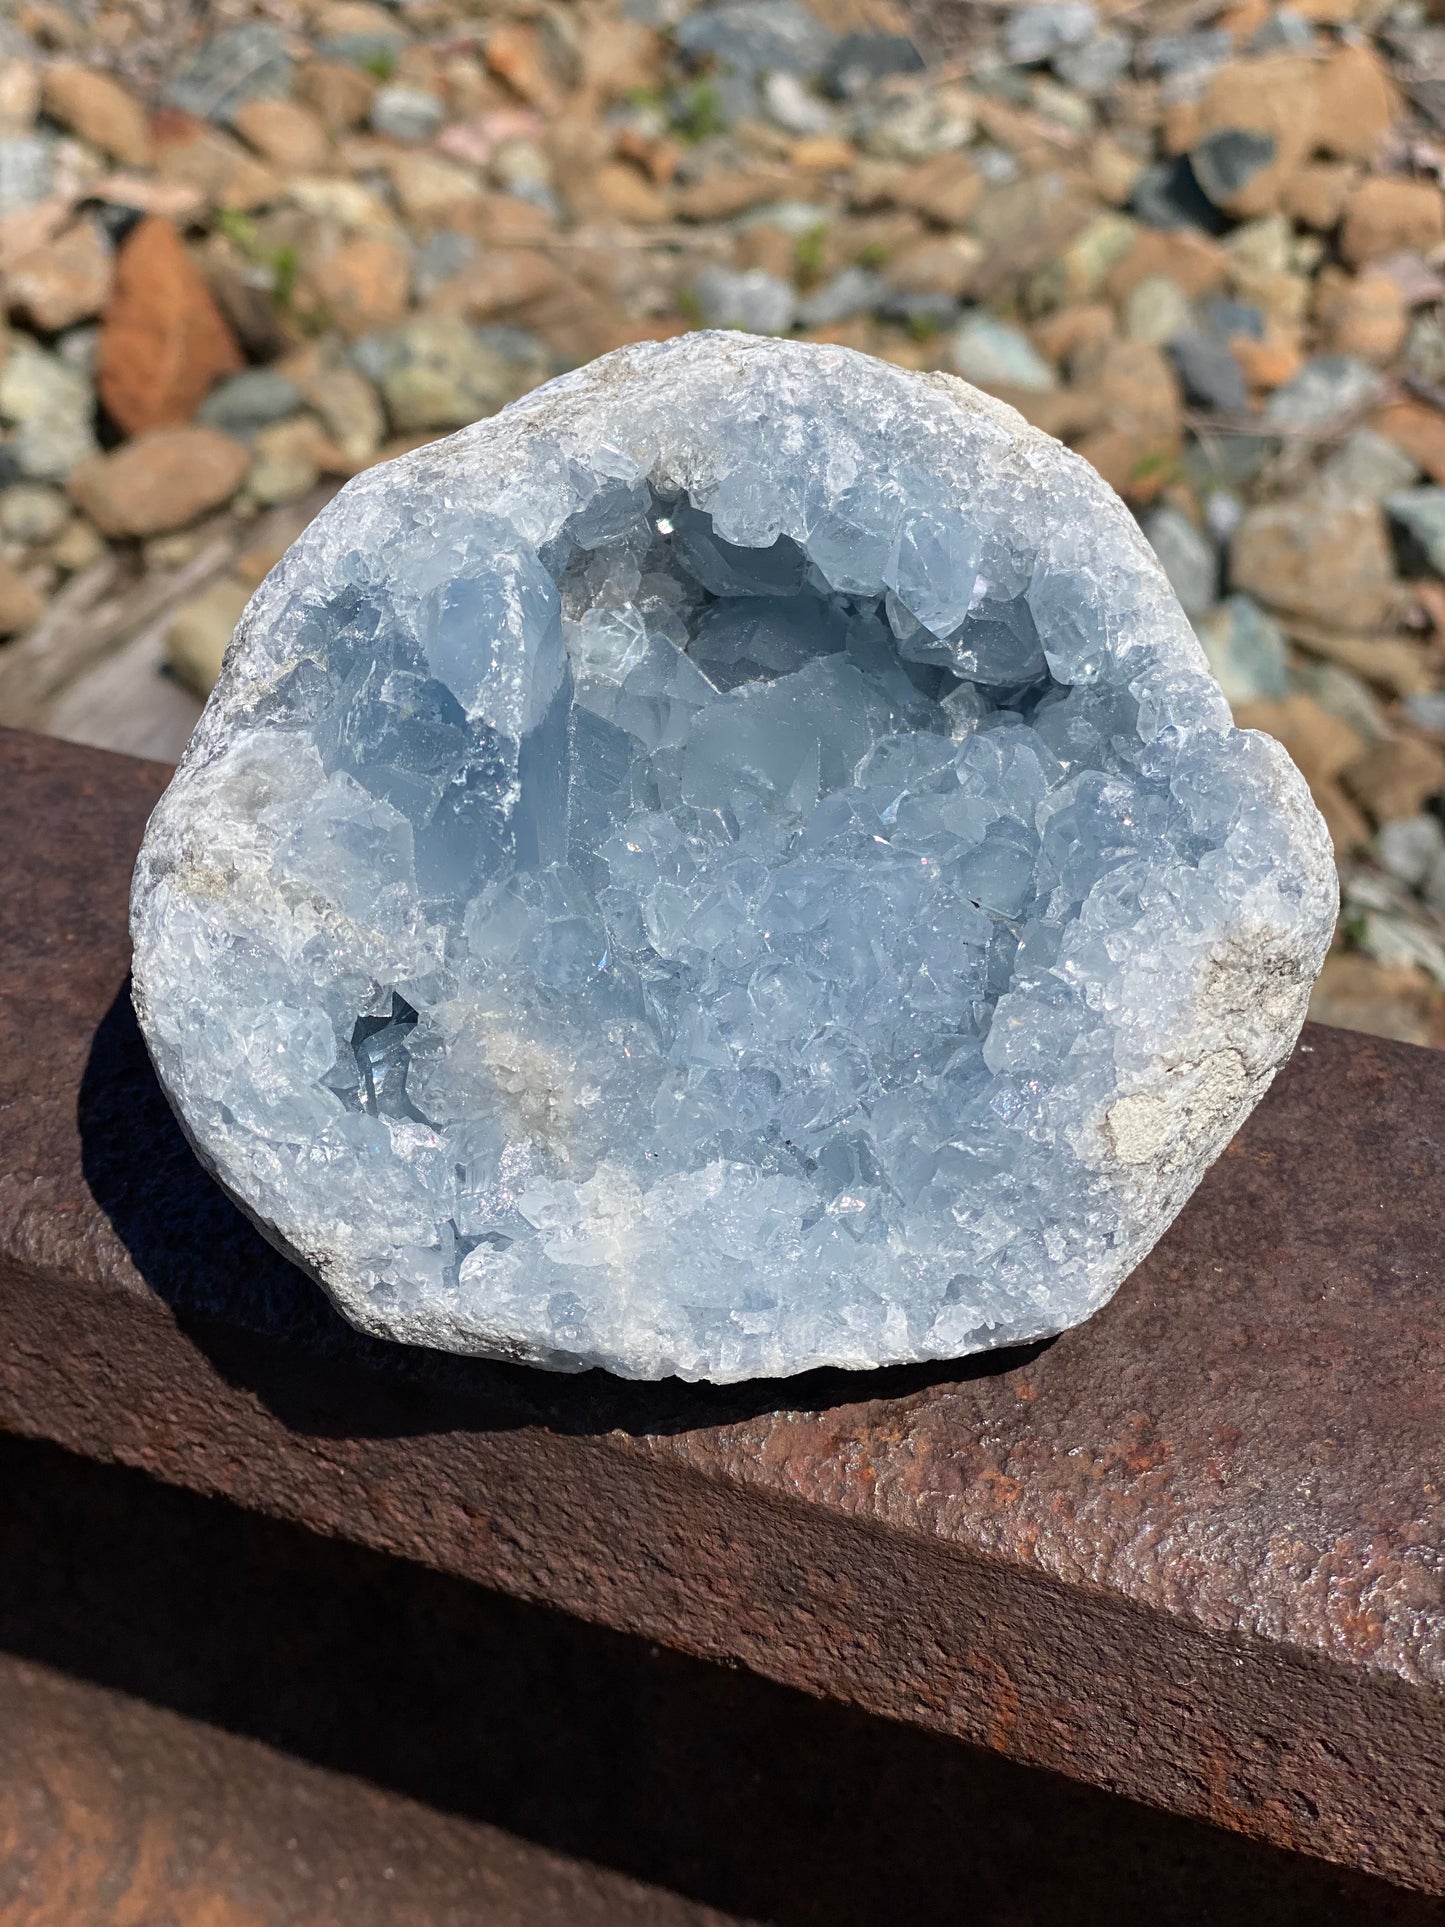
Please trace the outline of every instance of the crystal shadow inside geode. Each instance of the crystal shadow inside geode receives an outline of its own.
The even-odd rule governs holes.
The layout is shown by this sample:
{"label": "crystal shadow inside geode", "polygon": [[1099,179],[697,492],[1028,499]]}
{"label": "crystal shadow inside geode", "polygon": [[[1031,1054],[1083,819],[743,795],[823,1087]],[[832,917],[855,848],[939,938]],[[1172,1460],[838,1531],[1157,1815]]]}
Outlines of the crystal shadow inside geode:
{"label": "crystal shadow inside geode", "polygon": [[1333,864],[1309,795],[1276,743],[1235,729],[1176,601],[1124,509],[1086,465],[955,380],[912,376],[840,350],[702,334],[609,357],[466,432],[354,482],[298,543],[253,601],[191,750],[148,830],[134,896],[137,1005],[163,1084],[209,1168],[361,1326],[398,1338],[564,1366],[723,1379],[956,1354],[1060,1330],[1097,1307],[1160,1234],[1292,1046],[1334,920]]}

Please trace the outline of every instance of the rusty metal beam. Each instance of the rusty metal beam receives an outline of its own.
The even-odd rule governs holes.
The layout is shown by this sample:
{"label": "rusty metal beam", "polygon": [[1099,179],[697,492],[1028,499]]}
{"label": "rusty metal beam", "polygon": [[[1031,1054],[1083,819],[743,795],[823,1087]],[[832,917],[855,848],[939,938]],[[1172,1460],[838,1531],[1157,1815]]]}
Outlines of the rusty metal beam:
{"label": "rusty metal beam", "polygon": [[717,1390],[574,1380],[403,1350],[359,1338],[249,1228],[195,1167],[151,1078],[125,997],[125,896],[131,860],[164,769],[15,734],[0,739],[0,809],[10,832],[0,949],[0,1425],[636,1635],[1265,1841],[1434,1893],[1445,1891],[1445,1605],[1441,1591],[1445,1408],[1440,1215],[1445,1186],[1445,1056],[1317,1028],[1165,1241],[1099,1317],[1049,1346],[984,1362]]}

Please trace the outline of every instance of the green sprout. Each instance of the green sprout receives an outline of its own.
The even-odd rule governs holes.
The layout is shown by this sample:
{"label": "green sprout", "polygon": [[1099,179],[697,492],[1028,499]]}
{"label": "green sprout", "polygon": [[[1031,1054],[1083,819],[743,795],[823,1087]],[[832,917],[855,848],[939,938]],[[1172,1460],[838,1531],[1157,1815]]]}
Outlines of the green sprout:
{"label": "green sprout", "polygon": [[881,269],[888,257],[888,251],[885,245],[876,241],[867,244],[859,250],[855,258],[856,265],[864,269],[873,270]]}
{"label": "green sprout", "polygon": [[725,131],[726,123],[722,113],[721,100],[717,89],[711,82],[703,80],[673,100],[671,112],[671,123],[675,131],[689,143],[696,144]]}
{"label": "green sprout", "polygon": [[395,51],[389,48],[377,47],[364,55],[360,62],[361,69],[379,82],[385,83],[391,79],[396,71],[397,57]]}
{"label": "green sprout", "polygon": [[826,224],[819,223],[810,227],[798,237],[795,250],[796,275],[802,284],[807,285],[817,280],[823,271],[828,230]]}

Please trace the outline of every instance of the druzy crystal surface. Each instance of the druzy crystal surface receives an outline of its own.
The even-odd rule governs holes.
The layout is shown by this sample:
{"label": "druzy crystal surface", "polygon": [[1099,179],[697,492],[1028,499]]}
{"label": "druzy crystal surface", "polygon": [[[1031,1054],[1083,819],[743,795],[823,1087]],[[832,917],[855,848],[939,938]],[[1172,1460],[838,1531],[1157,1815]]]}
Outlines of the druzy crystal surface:
{"label": "druzy crystal surface", "polygon": [[955,1355],[1058,1331],[1094,1311],[1160,1235],[1291,1049],[1334,921],[1335,877],[1323,825],[1280,746],[1237,729],[1168,584],[1125,509],[1085,463],[951,376],[916,376],[837,348],[702,333],[610,355],[454,437],[359,477],[313,524],[254,597],[190,750],[150,825],[134,889],[135,1001],[163,1084],[207,1167],[359,1326],[397,1338],[569,1368],[721,1379]]}

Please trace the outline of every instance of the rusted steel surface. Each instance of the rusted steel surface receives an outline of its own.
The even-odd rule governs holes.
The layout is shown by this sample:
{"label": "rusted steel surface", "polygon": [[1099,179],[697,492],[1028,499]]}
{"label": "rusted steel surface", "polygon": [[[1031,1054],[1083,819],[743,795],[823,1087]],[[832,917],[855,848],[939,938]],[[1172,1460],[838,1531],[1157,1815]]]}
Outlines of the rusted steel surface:
{"label": "rusted steel surface", "polygon": [[1444,1365],[1440,1220],[1445,1187],[1445,1056],[1317,1027],[1168,1237],[1101,1315],[1047,1347],[992,1360],[863,1376],[833,1374],[718,1391],[556,1377],[402,1350],[356,1337],[249,1228],[195,1167],[151,1078],[125,997],[125,896],[133,853],[165,770],[22,736],[0,742],[0,806],[11,831],[0,939],[0,1422],[19,1430],[620,1628],[1250,1835],[1435,1892],[1445,1890]]}
{"label": "rusted steel surface", "polygon": [[1097,1791],[937,1735],[703,1660],[32,1440],[0,1441],[0,1927],[648,1927],[1134,1927],[1442,1927],[1445,1903]]}

